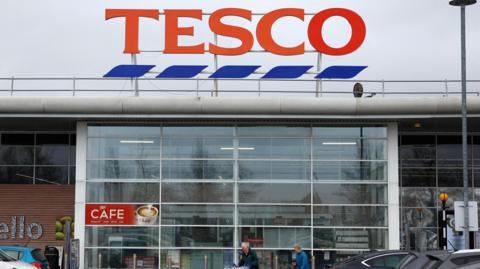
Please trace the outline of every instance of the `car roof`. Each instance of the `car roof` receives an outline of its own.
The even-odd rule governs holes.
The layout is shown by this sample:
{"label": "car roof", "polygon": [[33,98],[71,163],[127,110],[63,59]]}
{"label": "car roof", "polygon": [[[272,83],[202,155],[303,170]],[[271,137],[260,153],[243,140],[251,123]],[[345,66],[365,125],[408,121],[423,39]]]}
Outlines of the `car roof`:
{"label": "car roof", "polygon": [[391,254],[400,253],[410,253],[414,254],[415,252],[407,250],[387,250],[377,251],[373,250],[373,251],[363,253],[350,258],[341,262],[340,264],[348,263],[360,260],[363,260],[371,258],[378,256]]}
{"label": "car roof", "polygon": [[19,246],[4,246],[0,245],[0,249],[5,250],[23,250],[21,251],[28,250],[33,250],[34,248],[25,247]]}
{"label": "car roof", "polygon": [[471,249],[467,250],[460,250],[453,253],[454,254],[460,254],[475,253],[480,253],[480,249]]}

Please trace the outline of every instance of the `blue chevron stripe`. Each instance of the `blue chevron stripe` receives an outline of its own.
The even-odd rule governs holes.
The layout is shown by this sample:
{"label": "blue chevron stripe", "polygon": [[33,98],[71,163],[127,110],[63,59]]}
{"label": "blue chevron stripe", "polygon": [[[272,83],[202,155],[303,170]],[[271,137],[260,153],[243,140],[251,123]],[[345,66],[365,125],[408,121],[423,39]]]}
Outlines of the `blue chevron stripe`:
{"label": "blue chevron stripe", "polygon": [[350,79],[356,76],[365,69],[368,67],[366,66],[330,66],[317,75],[315,78],[320,79]]}
{"label": "blue chevron stripe", "polygon": [[[245,78],[253,74],[261,65],[227,65],[220,68],[208,78],[223,79],[234,79]],[[195,77],[208,67],[207,65],[171,65],[164,70],[155,78],[169,78],[186,79]],[[156,66],[154,65],[117,65],[103,76],[109,78],[138,78],[143,76]],[[314,78],[319,79],[349,79],[354,78],[368,66],[330,66],[325,69]],[[307,73],[313,66],[276,66],[267,72],[261,79],[296,79]]]}
{"label": "blue chevron stripe", "polygon": [[305,74],[308,70],[312,68],[314,66],[276,66],[266,73],[262,78],[263,79],[293,79],[298,78]]}
{"label": "blue chevron stripe", "polygon": [[113,68],[107,73],[102,77],[117,78],[138,78],[143,76],[153,68],[156,66],[154,65],[118,65]]}
{"label": "blue chevron stripe", "polygon": [[257,65],[228,65],[220,68],[209,77],[212,78],[228,78],[232,79],[237,78],[245,78],[254,73],[261,66]]}
{"label": "blue chevron stripe", "polygon": [[167,68],[156,77],[159,78],[192,78],[196,76],[201,73],[204,69],[208,67],[207,65],[174,65]]}

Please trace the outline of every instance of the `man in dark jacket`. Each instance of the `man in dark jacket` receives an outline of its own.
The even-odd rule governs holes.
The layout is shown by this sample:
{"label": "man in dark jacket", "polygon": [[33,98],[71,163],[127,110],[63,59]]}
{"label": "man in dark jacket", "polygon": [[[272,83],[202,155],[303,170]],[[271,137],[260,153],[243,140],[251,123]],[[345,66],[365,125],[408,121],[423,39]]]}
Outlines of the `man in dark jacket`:
{"label": "man in dark jacket", "polygon": [[248,242],[243,242],[241,246],[242,248],[240,254],[240,258],[239,265],[240,267],[244,266],[249,268],[250,269],[259,269],[259,264],[257,255],[250,247]]}

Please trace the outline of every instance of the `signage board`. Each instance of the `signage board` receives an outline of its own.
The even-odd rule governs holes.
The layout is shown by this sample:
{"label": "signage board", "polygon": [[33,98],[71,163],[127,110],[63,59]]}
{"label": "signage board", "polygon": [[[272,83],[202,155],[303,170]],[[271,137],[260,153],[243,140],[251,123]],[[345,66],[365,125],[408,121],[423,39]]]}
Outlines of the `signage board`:
{"label": "signage board", "polygon": [[[455,224],[455,230],[458,231],[464,231],[465,227],[464,214],[464,202],[462,201],[456,201],[454,202]],[[477,202],[475,201],[469,201],[468,204],[469,223],[468,228],[469,231],[478,231],[478,219]]]}
{"label": "signage board", "polygon": [[[179,26],[185,24],[180,20],[187,18],[203,21],[205,13],[200,9],[167,9],[162,12],[157,9],[105,9],[105,19],[124,18],[125,26],[125,42],[124,53],[133,54],[140,54],[139,41],[140,19],[159,20],[160,14],[164,14],[165,20],[164,54],[202,54],[206,52],[217,55],[242,55],[251,51],[254,45],[255,38],[259,45],[268,52],[278,55],[300,55],[305,53],[305,41],[299,41],[297,45],[288,47],[277,42],[272,33],[272,28],[277,21],[286,17],[295,18],[301,22],[305,21],[305,10],[298,8],[284,8],[271,11],[261,16],[256,26],[255,34],[243,27],[223,22],[222,19],[228,17],[236,17],[251,22],[253,14],[252,10],[237,8],[223,8],[208,14],[208,25],[211,32],[217,36],[224,36],[240,40],[240,45],[233,47],[226,47],[208,42],[199,42],[193,45],[179,45],[179,37],[195,36],[195,28],[191,26]],[[337,56],[350,54],[360,48],[366,38],[366,26],[362,17],[353,10],[342,8],[329,8],[315,14],[308,23],[306,39],[314,49],[323,54]],[[323,35],[323,27],[326,21],[333,17],[342,17],[350,24],[351,38],[343,47],[333,47],[327,44]]]}
{"label": "signage board", "polygon": [[158,224],[159,212],[159,208],[158,204],[144,204],[140,205],[134,204],[87,204],[86,207],[85,224],[88,225],[153,225]]}

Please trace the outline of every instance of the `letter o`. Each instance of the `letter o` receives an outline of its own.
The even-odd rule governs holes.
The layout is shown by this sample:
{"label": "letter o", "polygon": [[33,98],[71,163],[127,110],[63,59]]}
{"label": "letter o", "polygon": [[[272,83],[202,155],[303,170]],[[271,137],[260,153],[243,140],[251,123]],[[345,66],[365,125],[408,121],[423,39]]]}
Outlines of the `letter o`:
{"label": "letter o", "polygon": [[[362,18],[355,12],[349,9],[337,8],[332,8],[320,12],[313,17],[308,27],[308,37],[311,44],[316,50],[324,54],[337,56],[349,54],[358,49],[364,42],[366,35],[366,25]],[[321,33],[324,23],[330,18],[335,16],[344,17],[348,22],[352,29],[352,34],[349,42],[344,46],[340,48],[334,48],[326,44]]]}
{"label": "letter o", "polygon": [[[32,240],[37,240],[42,237],[43,233],[43,228],[40,224],[36,223],[33,223],[29,225],[27,231],[27,236]],[[33,234],[34,229],[36,230],[36,234]]]}

